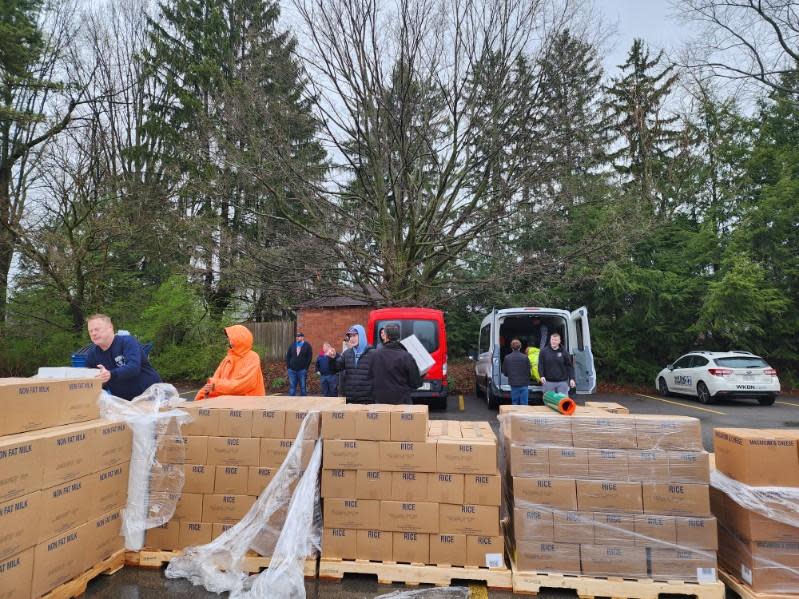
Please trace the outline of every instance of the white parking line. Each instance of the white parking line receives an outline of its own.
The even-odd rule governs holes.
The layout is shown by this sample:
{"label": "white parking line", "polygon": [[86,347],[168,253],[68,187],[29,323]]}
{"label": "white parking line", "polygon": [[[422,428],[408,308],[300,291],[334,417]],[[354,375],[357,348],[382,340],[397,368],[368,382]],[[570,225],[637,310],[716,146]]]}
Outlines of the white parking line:
{"label": "white parking line", "polygon": [[782,405],[786,405],[790,406],[797,407],[799,408],[799,403],[795,403],[782,401],[776,401],[775,403]]}
{"label": "white parking line", "polygon": [[655,397],[642,394],[636,394],[638,396],[663,402],[679,406],[693,409],[720,415],[726,415],[726,413],[710,409],[692,405],[669,400],[662,398]]}

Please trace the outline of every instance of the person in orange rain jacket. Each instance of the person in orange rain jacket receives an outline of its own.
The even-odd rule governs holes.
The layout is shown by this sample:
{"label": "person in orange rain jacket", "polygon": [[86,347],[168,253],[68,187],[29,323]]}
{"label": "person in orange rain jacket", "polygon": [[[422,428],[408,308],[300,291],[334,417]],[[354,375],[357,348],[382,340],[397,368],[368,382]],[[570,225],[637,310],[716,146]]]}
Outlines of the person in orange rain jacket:
{"label": "person in orange rain jacket", "polygon": [[265,389],[260,357],[252,348],[253,344],[253,337],[251,332],[245,327],[241,325],[235,325],[225,328],[230,348],[213,375],[195,397],[195,401],[223,395],[246,396],[265,396]]}

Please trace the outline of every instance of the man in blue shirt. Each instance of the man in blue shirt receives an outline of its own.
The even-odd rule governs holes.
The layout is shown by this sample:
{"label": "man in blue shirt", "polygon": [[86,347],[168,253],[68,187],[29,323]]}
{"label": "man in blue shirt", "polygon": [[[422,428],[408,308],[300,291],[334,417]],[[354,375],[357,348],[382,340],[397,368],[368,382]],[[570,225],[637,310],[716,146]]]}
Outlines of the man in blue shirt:
{"label": "man in blue shirt", "polygon": [[116,335],[110,317],[103,314],[93,314],[87,321],[89,335],[94,346],[88,352],[86,366],[90,368],[100,368],[100,373],[97,378],[101,380],[104,389],[117,397],[130,400],[140,395],[153,384],[161,382],[160,376],[150,363],[137,339],[130,335]]}

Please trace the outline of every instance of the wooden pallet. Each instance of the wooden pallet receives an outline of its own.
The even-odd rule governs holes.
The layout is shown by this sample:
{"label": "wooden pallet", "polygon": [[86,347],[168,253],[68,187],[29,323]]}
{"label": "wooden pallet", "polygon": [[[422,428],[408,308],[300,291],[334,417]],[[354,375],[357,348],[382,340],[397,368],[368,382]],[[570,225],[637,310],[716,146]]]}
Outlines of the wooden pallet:
{"label": "wooden pallet", "polygon": [[796,599],[797,594],[785,594],[756,592],[752,588],[735,576],[723,569],[719,569],[719,576],[724,583],[734,592],[738,594],[741,599]]}
{"label": "wooden pallet", "polygon": [[571,589],[582,599],[601,597],[639,599],[657,599],[661,594],[693,596],[697,599],[725,599],[725,588],[722,582],[700,584],[682,581],[661,582],[648,579],[601,578],[588,576],[518,571],[513,568],[513,593],[537,595],[543,589]]}
{"label": "wooden pallet", "polygon": [[404,583],[409,586],[416,586],[422,584],[430,584],[438,586],[450,586],[454,580],[483,582],[491,589],[512,589],[511,571],[506,568],[493,569],[474,567],[446,566],[360,560],[347,560],[321,557],[319,564],[319,578],[340,581],[347,574],[358,574],[375,575],[380,584]]}
{"label": "wooden pallet", "polygon": [[101,575],[111,575],[117,572],[123,568],[125,564],[125,554],[124,550],[119,550],[74,579],[60,585],[43,596],[41,599],[71,599],[79,596],[86,592],[87,586],[89,582]]}
{"label": "wooden pallet", "polygon": [[[138,551],[127,551],[125,554],[125,564],[130,566],[146,568],[160,568],[166,565],[174,557],[182,555],[182,551],[160,550],[145,549]],[[250,573],[257,573],[269,567],[272,558],[252,554],[245,556],[242,566],[243,570]],[[310,558],[305,560],[304,569],[304,576],[307,578],[315,578],[317,574],[317,558]]]}

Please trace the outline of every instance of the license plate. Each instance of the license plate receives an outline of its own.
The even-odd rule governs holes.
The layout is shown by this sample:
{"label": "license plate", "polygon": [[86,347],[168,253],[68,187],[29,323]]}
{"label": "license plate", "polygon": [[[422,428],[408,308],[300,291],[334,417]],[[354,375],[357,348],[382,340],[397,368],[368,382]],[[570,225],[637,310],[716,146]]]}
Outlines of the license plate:
{"label": "license plate", "polygon": [[418,389],[423,391],[427,391],[431,390],[431,384],[428,382],[426,382],[422,384],[422,386]]}

